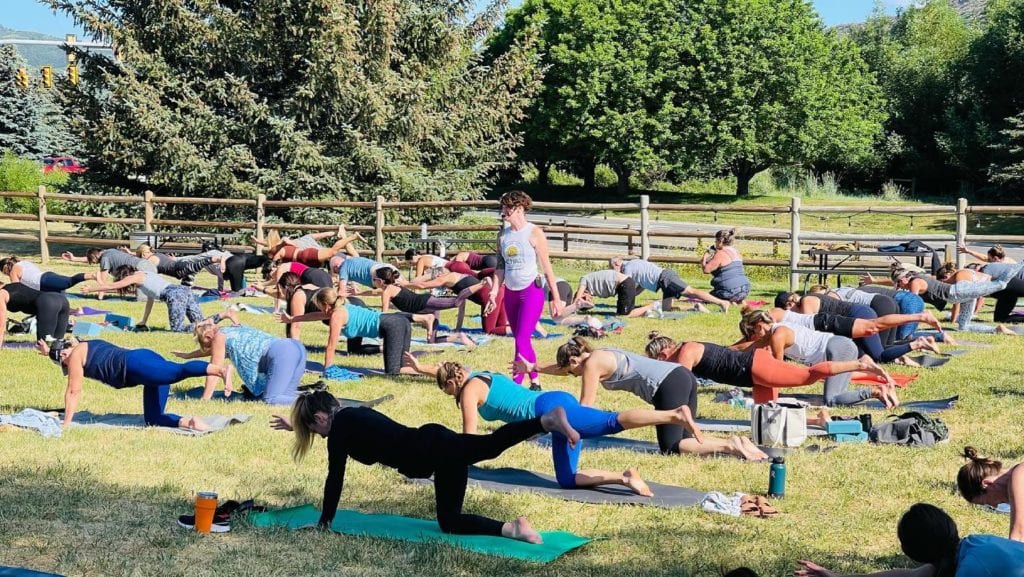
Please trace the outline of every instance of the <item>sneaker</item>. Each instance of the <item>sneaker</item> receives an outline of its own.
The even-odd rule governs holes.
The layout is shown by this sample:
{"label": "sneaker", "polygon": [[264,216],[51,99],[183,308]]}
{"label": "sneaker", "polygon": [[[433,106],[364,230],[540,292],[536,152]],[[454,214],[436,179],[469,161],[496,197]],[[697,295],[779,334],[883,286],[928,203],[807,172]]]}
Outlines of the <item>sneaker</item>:
{"label": "sneaker", "polygon": [[[225,533],[230,531],[230,515],[226,513],[216,513],[210,531],[212,533]],[[194,515],[183,515],[178,517],[177,524],[185,529],[193,530],[195,526],[195,519]]]}
{"label": "sneaker", "polygon": [[543,390],[539,382],[531,382],[529,389],[530,390],[536,392],[542,391]]}

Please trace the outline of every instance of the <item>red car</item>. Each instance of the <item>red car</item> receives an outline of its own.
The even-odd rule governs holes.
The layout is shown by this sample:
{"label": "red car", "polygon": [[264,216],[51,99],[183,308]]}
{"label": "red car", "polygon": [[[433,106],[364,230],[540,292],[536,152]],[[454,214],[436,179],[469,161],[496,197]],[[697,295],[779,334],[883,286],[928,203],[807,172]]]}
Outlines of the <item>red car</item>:
{"label": "red car", "polygon": [[43,173],[49,173],[56,170],[74,174],[86,172],[87,168],[81,165],[75,158],[68,156],[55,156],[44,158]]}

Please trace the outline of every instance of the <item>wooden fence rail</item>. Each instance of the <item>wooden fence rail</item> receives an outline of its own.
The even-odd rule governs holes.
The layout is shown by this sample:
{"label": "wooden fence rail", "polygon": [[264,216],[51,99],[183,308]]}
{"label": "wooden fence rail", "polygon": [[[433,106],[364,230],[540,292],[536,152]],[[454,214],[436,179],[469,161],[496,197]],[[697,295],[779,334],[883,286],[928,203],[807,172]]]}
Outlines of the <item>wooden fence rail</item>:
{"label": "wooden fence rail", "polygon": [[[773,250],[783,243],[789,246],[789,258],[748,258],[745,263],[752,266],[789,267],[791,288],[796,288],[799,275],[795,272],[815,265],[802,259],[802,245],[828,241],[897,243],[916,239],[926,242],[946,243],[946,256],[956,255],[958,265],[963,265],[963,255],[956,254],[953,243],[972,242],[1024,242],[1024,235],[968,235],[967,214],[1024,215],[1024,206],[969,206],[965,199],[959,199],[955,206],[933,205],[886,207],[801,206],[801,198],[792,198],[789,206],[735,206],[727,204],[652,204],[648,195],[642,195],[639,203],[593,203],[535,202],[531,220],[542,224],[550,239],[561,242],[561,250],[550,252],[553,257],[572,259],[606,259],[627,252],[632,255],[638,243],[641,258],[668,263],[699,263],[699,257],[687,255],[656,255],[651,253],[651,238],[713,239],[719,213],[770,214],[775,217],[788,216],[789,232],[740,231],[739,239],[773,242]],[[296,201],[267,200],[262,194],[255,199],[222,199],[157,196],[147,190],[144,195],[105,196],[50,193],[41,185],[36,193],[0,191],[0,198],[31,198],[37,201],[36,214],[0,213],[0,220],[38,221],[37,234],[0,233],[0,240],[38,241],[43,263],[49,260],[48,242],[105,246],[123,245],[123,240],[49,234],[47,224],[57,222],[98,224],[109,223],[136,226],[150,232],[157,226],[193,229],[229,229],[240,232],[251,231],[258,238],[264,238],[265,229],[273,228],[285,231],[312,231],[329,230],[337,225],[295,224],[268,221],[268,210],[296,208],[371,210],[376,212],[373,225],[352,225],[348,230],[372,235],[377,260],[384,258],[384,235],[419,233],[421,238],[458,233],[495,233],[497,224],[388,225],[386,211],[429,208],[444,209],[497,209],[497,201],[396,202],[377,197],[374,202]],[[856,214],[955,215],[955,228],[946,234],[838,234],[801,230],[801,215]],[[49,214],[47,203],[51,201],[121,204],[140,207],[143,218],[94,217],[77,214]],[[195,221],[156,217],[157,207],[181,204],[238,207],[237,221]],[[581,210],[632,213],[639,215],[639,226],[633,223],[604,226],[574,224],[541,214],[546,210]],[[707,223],[707,229],[677,231],[652,229],[650,215],[651,211],[711,214],[716,223]],[[618,250],[570,250],[570,243],[581,235],[603,237],[593,244],[610,245]]]}

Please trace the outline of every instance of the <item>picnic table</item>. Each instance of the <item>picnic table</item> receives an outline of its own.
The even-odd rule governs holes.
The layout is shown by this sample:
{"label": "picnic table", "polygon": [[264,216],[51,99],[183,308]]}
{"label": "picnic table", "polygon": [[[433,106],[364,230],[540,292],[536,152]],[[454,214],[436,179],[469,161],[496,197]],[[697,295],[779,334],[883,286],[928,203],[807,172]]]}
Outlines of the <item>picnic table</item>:
{"label": "picnic table", "polygon": [[234,235],[197,232],[181,233],[174,233],[147,231],[136,231],[129,234],[129,248],[133,251],[143,244],[147,244],[155,252],[186,254],[194,254],[202,252],[203,243],[212,243],[222,247],[227,240],[233,239]]}
{"label": "picnic table", "polygon": [[455,238],[435,236],[428,236],[412,239],[412,244],[424,246],[427,252],[445,258],[450,247],[457,245],[471,244],[482,245],[495,245],[495,238],[485,239],[461,238]]}
{"label": "picnic table", "polygon": [[812,276],[818,276],[818,284],[826,285],[828,276],[837,276],[837,286],[842,286],[842,275],[853,275],[859,277],[867,274],[888,276],[893,261],[911,259],[916,266],[929,270],[932,256],[943,251],[934,249],[908,252],[892,252],[873,249],[851,250],[837,250],[818,248],[811,248],[807,252],[813,262],[810,266],[796,269],[792,273],[804,275],[804,288],[806,289]]}

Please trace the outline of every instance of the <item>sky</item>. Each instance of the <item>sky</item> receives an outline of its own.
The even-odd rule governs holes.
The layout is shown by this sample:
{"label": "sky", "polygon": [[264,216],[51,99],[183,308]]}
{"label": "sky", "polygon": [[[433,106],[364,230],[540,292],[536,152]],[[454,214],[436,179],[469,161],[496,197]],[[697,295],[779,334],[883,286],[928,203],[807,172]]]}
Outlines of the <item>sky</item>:
{"label": "sky", "polygon": [[[61,38],[68,33],[77,33],[81,39],[84,35],[83,31],[68,18],[62,14],[54,15],[50,9],[35,0],[0,0],[4,8],[0,18],[0,25],[13,29],[38,32]],[[876,0],[814,0],[813,3],[828,26],[864,21],[872,10]],[[887,11],[892,12],[912,4],[914,0],[880,0]],[[522,0],[511,0],[511,5],[517,5]],[[479,0],[480,4],[484,4],[486,0]]]}

